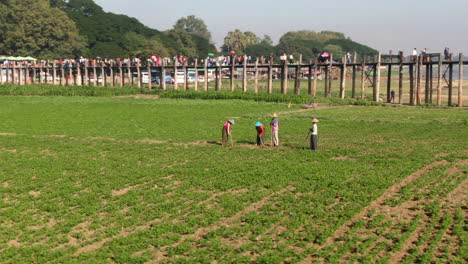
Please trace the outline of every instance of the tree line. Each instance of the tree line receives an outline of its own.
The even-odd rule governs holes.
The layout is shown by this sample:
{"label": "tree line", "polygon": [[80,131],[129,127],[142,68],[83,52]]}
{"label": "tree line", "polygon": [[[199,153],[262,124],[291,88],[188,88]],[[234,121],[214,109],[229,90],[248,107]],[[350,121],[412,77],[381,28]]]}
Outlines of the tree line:
{"label": "tree line", "polygon": [[[218,53],[211,39],[211,34],[203,20],[192,15],[178,19],[171,30],[161,31],[147,27],[134,18],[105,11],[92,0],[0,0],[0,55],[31,56],[43,59],[52,59],[83,56],[88,57],[148,57],[154,54],[161,56],[183,55],[189,57],[205,57],[210,53]],[[278,56],[283,53],[297,55],[302,54],[305,60],[314,57],[320,52],[326,50],[338,56],[342,56],[347,50],[356,51],[361,54],[375,54],[376,50],[353,41],[341,33],[329,31],[316,32],[312,31],[300,31],[288,32],[281,37],[277,45],[273,45],[272,39],[267,35],[261,38],[251,31],[243,32],[236,29],[228,32],[221,48],[221,53],[229,53],[234,51],[238,54],[246,54],[258,57],[272,54]]]}

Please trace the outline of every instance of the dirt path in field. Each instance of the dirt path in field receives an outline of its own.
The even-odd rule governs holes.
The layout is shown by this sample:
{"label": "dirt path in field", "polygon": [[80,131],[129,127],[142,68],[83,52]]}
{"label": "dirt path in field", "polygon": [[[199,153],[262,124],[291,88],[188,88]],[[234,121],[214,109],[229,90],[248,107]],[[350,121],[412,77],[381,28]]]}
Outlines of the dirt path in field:
{"label": "dirt path in field", "polygon": [[[468,181],[465,180],[442,200],[441,206],[442,208],[446,207],[448,212],[453,215],[455,212],[457,205],[461,205],[466,207],[467,200],[468,194]],[[405,243],[401,249],[393,254],[389,260],[388,263],[396,264],[401,262],[404,258],[409,250],[414,247],[415,242],[417,241],[423,232],[428,223],[427,219],[423,219],[422,223]],[[452,234],[449,234],[450,227],[444,234],[445,241],[449,241],[448,237],[452,238],[451,241],[456,241]],[[452,254],[457,251],[460,246],[457,242],[450,244]],[[457,167],[453,166],[448,169],[448,173],[456,173],[461,172]],[[468,160],[461,160],[455,163],[461,165],[468,165]],[[466,211],[464,211],[465,217],[466,219]]]}
{"label": "dirt path in field", "polygon": [[[420,177],[432,169],[437,166],[449,164],[444,160],[442,161],[437,161],[417,171],[404,179],[400,182],[394,185],[385,191],[380,197],[375,200],[369,205],[364,208],[361,212],[356,215],[345,224],[335,231],[334,235],[329,237],[324,244],[320,245],[313,243],[308,244],[306,247],[311,249],[313,247],[317,249],[317,252],[337,242],[339,238],[345,235],[350,229],[353,223],[361,219],[365,219],[371,210],[377,213],[392,214],[396,214],[403,218],[405,213],[409,213],[407,208],[400,207],[399,212],[394,211],[399,209],[391,208],[383,203],[387,200],[387,199],[397,194],[401,188]],[[305,264],[315,261],[317,257],[311,256],[299,262]]]}
{"label": "dirt path in field", "polygon": [[277,195],[282,194],[288,191],[294,190],[294,187],[289,186],[279,191],[268,195],[259,201],[248,206],[234,215],[233,216],[221,219],[217,222],[210,226],[206,227],[202,227],[198,229],[192,234],[184,235],[176,242],[171,245],[163,247],[160,249],[152,249],[155,259],[146,263],[159,263],[164,260],[167,256],[167,249],[176,247],[184,242],[188,240],[199,240],[210,232],[220,229],[224,226],[228,226],[233,225],[237,221],[243,216],[249,213],[257,210],[264,206],[273,196]]}

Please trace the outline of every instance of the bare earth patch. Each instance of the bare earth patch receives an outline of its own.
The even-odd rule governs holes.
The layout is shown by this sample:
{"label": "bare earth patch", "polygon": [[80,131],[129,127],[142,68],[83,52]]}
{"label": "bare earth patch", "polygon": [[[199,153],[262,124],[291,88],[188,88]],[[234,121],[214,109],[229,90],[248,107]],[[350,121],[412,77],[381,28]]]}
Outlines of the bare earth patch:
{"label": "bare earth patch", "polygon": [[[395,195],[405,186],[423,175],[435,167],[448,164],[448,162],[444,160],[445,161],[437,161],[421,169],[410,175],[400,182],[387,189],[383,194],[351,219],[345,224],[336,230],[334,234],[328,238],[324,244],[320,245],[313,243],[308,244],[307,248],[313,247],[317,249],[317,252],[337,242],[339,238],[343,236],[350,231],[352,224],[357,221],[362,219],[366,219],[368,214],[372,210],[378,213],[382,213],[390,217],[397,214],[396,210],[398,210],[398,215],[400,219],[409,217],[415,213],[409,210],[413,205],[411,201],[403,204],[398,209],[392,208],[384,204],[387,199]],[[317,259],[313,256],[310,256],[299,263],[310,263]]]}
{"label": "bare earth patch", "polygon": [[21,243],[15,240],[11,240],[8,242],[8,246],[11,247],[20,247],[21,245]]}
{"label": "bare earth patch", "polygon": [[137,188],[143,184],[139,184],[139,185],[130,186],[119,190],[112,190],[111,194],[113,195],[111,196],[119,196],[125,194],[129,191],[133,189]]}
{"label": "bare earth patch", "polygon": [[347,160],[356,161],[356,159],[348,157],[349,156],[335,156],[337,157],[332,157],[331,160]]}
{"label": "bare earth patch", "polygon": [[39,191],[29,191],[29,194],[35,197],[37,197],[42,193]]}
{"label": "bare earth patch", "polygon": [[202,227],[198,229],[192,234],[182,235],[178,242],[176,242],[170,246],[166,246],[153,252],[154,259],[148,263],[160,263],[167,255],[166,250],[170,247],[176,247],[181,244],[187,240],[200,240],[204,236],[210,232],[217,230],[224,226],[228,226],[232,225],[239,219],[243,216],[249,213],[257,210],[262,207],[275,195],[282,194],[295,188],[291,186],[289,186],[279,191],[265,197],[259,201],[250,205],[246,207],[242,210],[234,215],[233,216],[221,219],[217,222],[210,226],[206,227]]}

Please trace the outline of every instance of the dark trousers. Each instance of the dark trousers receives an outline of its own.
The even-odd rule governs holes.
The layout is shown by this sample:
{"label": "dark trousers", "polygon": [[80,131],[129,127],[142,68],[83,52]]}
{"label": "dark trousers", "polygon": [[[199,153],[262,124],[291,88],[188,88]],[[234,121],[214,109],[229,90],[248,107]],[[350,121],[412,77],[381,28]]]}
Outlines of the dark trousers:
{"label": "dark trousers", "polygon": [[260,136],[261,135],[257,135],[257,145],[263,146],[264,144],[264,135]]}
{"label": "dark trousers", "polygon": [[228,143],[229,136],[227,132],[227,129],[223,127],[222,130],[222,145],[226,144],[227,143]]}
{"label": "dark trousers", "polygon": [[313,150],[317,150],[318,148],[318,136],[316,135],[311,135],[310,142],[310,149]]}

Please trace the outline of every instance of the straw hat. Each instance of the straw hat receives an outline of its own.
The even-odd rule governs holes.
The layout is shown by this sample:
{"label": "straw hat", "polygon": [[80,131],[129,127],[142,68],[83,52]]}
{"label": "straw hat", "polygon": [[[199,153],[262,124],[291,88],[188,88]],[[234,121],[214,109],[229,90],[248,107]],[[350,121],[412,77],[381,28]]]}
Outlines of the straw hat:
{"label": "straw hat", "polygon": [[312,123],[316,123],[320,121],[319,120],[315,118],[313,120],[312,118]]}
{"label": "straw hat", "polygon": [[230,122],[228,123],[235,124],[235,121],[232,119],[227,121]]}
{"label": "straw hat", "polygon": [[275,118],[277,118],[278,117],[276,113],[274,113],[272,117]]}

